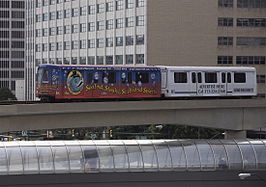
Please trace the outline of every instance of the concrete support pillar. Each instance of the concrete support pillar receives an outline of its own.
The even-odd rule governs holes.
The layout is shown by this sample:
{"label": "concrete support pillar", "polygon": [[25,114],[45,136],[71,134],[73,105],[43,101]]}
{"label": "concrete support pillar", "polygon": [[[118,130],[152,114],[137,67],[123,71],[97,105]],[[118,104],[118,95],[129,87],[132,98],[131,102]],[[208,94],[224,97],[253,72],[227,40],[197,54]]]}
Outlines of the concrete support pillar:
{"label": "concrete support pillar", "polygon": [[246,139],[247,137],[247,131],[226,131],[225,134],[225,139]]}

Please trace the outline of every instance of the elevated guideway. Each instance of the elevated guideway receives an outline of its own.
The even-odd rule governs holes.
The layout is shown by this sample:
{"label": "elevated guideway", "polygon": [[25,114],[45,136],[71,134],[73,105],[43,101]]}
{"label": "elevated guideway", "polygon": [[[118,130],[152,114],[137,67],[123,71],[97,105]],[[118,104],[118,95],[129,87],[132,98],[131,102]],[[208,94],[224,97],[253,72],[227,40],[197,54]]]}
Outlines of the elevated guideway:
{"label": "elevated guideway", "polygon": [[261,128],[266,126],[266,99],[224,99],[208,100],[176,100],[120,101],[92,102],[61,103],[33,104],[7,105],[0,105],[0,132],[9,131],[45,129],[65,128],[88,127],[123,125],[169,124],[198,126],[224,129],[241,131]]}

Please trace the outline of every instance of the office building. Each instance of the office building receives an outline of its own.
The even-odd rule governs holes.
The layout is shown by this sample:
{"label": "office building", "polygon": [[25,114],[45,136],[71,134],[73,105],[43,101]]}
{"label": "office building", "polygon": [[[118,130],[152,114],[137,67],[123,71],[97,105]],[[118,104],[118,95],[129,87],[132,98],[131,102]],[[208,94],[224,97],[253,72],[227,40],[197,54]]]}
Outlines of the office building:
{"label": "office building", "polygon": [[25,23],[24,19],[25,15],[25,2],[16,0],[1,0],[0,3],[0,88],[9,88],[15,95],[16,89],[16,81],[24,80],[24,71],[25,39],[24,35]]}

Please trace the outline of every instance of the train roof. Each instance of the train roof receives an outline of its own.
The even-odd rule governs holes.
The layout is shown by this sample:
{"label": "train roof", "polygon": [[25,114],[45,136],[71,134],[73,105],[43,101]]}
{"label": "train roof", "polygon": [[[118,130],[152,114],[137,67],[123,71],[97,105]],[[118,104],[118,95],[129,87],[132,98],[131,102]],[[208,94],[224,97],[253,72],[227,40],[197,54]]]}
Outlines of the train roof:
{"label": "train roof", "polygon": [[161,69],[173,70],[190,71],[255,71],[257,70],[253,67],[244,67],[238,66],[240,67],[234,66],[221,67],[219,66],[156,66],[159,67]]}
{"label": "train roof", "polygon": [[155,66],[120,66],[96,65],[55,65],[47,64],[43,64],[38,67],[52,68],[57,67],[55,68],[70,69],[75,68],[79,69],[90,70],[137,70],[153,70],[159,71],[160,69],[159,67]]}

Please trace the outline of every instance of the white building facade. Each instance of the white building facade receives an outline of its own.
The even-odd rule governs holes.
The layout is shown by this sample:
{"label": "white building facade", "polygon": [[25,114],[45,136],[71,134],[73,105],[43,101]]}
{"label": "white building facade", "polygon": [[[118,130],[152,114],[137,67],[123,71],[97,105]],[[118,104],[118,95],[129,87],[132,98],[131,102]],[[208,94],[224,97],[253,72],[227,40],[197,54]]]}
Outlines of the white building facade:
{"label": "white building facade", "polygon": [[147,30],[146,23],[147,10],[146,5],[146,0],[34,0],[36,1],[28,0],[26,8],[27,8],[27,51],[26,82],[25,86],[26,90],[26,99],[31,100],[36,99],[34,95],[36,74],[37,68],[39,64],[54,64],[77,65],[146,65],[146,47],[146,34]]}

